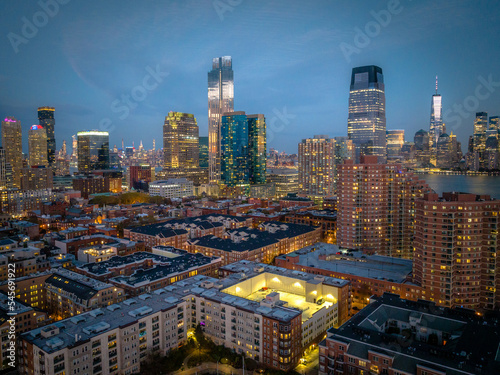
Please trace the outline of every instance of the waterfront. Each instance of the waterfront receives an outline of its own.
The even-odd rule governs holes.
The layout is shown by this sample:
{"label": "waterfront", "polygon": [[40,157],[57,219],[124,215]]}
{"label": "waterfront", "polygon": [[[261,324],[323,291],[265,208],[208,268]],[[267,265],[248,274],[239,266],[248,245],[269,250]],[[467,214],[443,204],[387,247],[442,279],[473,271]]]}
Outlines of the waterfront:
{"label": "waterfront", "polygon": [[500,176],[474,175],[457,175],[435,174],[430,174],[424,173],[419,176],[424,179],[429,185],[433,189],[440,195],[444,192],[450,191],[465,192],[477,194],[488,194],[493,198],[500,199]]}

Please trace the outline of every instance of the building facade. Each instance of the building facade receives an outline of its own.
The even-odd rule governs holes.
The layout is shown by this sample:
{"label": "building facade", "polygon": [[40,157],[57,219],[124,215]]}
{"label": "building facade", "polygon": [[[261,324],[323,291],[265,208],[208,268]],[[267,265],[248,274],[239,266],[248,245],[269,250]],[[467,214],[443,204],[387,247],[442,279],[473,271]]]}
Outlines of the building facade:
{"label": "building facade", "polygon": [[232,66],[232,60],[230,56],[222,56],[224,57],[214,58],[212,64],[212,69],[208,74],[208,117],[209,139],[209,182],[213,183],[220,181],[221,175],[221,124],[223,113],[234,111],[234,80]]}
{"label": "building facade", "polygon": [[12,183],[13,187],[20,188],[21,182],[21,171],[23,162],[22,147],[22,137],[21,122],[12,117],[6,117],[2,122],[1,130],[2,144],[5,151],[5,162],[10,165],[12,172]]}
{"label": "building facade", "polygon": [[38,116],[39,124],[46,130],[47,140],[47,154],[49,166],[51,166],[55,161],[56,153],[55,130],[55,120],[54,116],[55,112],[55,108],[51,107],[38,107]]}
{"label": "building facade", "polygon": [[29,130],[28,134],[29,156],[29,162],[30,166],[48,166],[48,151],[47,146],[48,142],[47,133],[45,129],[40,125],[33,125]]}
{"label": "building facade", "polygon": [[365,66],[361,67],[353,68],[351,79],[349,101],[348,136],[353,142],[356,150],[356,161],[359,161],[359,154],[378,156],[378,161],[384,163],[386,159],[386,127],[385,104],[385,88],[383,74],[381,68],[376,66]]}
{"label": "building facade", "polygon": [[109,169],[109,133],[100,131],[83,131],[77,133],[78,141],[78,145],[77,149],[78,153],[78,171],[82,173],[87,173],[96,170],[102,170]]}
{"label": "building facade", "polygon": [[335,141],[324,135],[318,135],[308,139],[303,139],[298,147],[299,177],[299,193],[311,196],[325,196],[334,195],[335,191]]}

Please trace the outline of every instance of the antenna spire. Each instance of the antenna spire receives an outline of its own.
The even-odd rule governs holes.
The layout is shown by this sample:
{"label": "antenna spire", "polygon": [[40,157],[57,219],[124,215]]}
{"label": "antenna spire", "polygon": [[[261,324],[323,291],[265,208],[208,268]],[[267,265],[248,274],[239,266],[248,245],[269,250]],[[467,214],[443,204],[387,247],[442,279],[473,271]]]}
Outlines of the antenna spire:
{"label": "antenna spire", "polygon": [[438,77],[436,74],[436,95],[438,92]]}

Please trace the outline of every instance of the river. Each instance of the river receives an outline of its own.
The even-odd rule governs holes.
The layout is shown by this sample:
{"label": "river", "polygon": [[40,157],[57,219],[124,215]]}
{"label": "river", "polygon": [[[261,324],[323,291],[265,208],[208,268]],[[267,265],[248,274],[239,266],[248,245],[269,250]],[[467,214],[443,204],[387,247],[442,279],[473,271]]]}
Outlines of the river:
{"label": "river", "polygon": [[488,194],[493,198],[500,199],[500,176],[453,175],[437,174],[418,174],[420,178],[424,179],[432,189],[434,189],[440,196],[442,192],[456,191],[459,192],[464,192],[476,194]]}

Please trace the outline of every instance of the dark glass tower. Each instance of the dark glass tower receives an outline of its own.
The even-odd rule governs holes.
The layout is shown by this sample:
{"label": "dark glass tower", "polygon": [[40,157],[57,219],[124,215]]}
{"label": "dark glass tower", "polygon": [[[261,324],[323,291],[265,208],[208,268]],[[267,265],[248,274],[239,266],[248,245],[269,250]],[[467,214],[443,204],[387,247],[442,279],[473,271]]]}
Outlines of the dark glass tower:
{"label": "dark glass tower", "polygon": [[54,165],[56,153],[55,130],[55,121],[54,116],[55,108],[51,107],[38,107],[38,114],[39,124],[46,130],[47,136],[47,153],[49,167]]}
{"label": "dark glass tower", "polygon": [[200,168],[208,168],[209,164],[208,159],[209,161],[209,137],[205,136],[200,136],[199,139],[199,164]]}
{"label": "dark glass tower", "polygon": [[232,60],[230,56],[226,56],[213,59],[212,69],[208,74],[208,117],[209,139],[209,181],[212,183],[220,181],[221,177],[221,118],[224,113],[234,111],[234,82],[232,66]]}
{"label": "dark glass tower", "polygon": [[264,114],[247,115],[248,122],[249,140],[249,173],[250,183],[255,184],[266,184],[266,124]]}
{"label": "dark glass tower", "polygon": [[78,171],[83,173],[90,172],[94,170],[98,170],[109,169],[110,164],[109,159],[109,132],[93,131],[77,132],[78,144],[77,148],[78,152]]}
{"label": "dark glass tower", "polygon": [[385,104],[385,88],[382,69],[374,65],[353,68],[351,80],[349,102],[348,133],[348,137],[352,140],[356,150],[356,159],[359,160],[360,154],[370,155],[374,155],[378,156],[378,161],[382,163],[386,162],[386,127]]}
{"label": "dark glass tower", "polygon": [[245,112],[240,111],[227,113],[222,116],[221,127],[221,181],[228,186],[233,187],[239,185],[244,185],[249,183],[249,143],[248,120]]}

